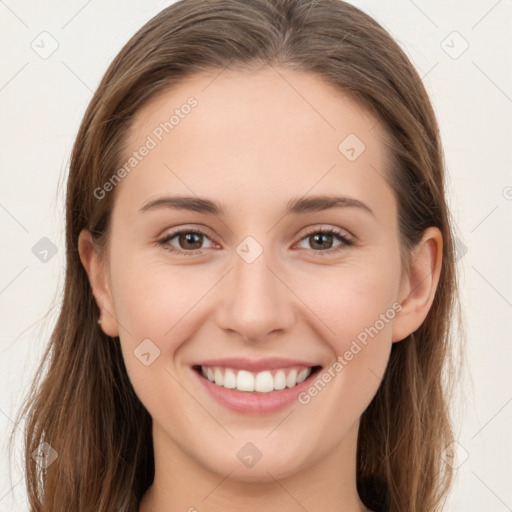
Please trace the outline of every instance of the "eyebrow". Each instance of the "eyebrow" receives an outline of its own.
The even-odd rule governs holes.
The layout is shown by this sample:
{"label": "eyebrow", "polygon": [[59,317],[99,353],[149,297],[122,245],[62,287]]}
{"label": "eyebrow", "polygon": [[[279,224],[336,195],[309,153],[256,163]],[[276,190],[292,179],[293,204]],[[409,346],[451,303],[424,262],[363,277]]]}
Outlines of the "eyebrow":
{"label": "eyebrow", "polygon": [[[374,217],[376,216],[369,206],[357,199],[344,196],[335,196],[320,195],[292,199],[288,203],[284,215],[288,215],[293,214],[297,215],[322,211],[334,208],[358,208],[370,214]],[[141,213],[157,209],[164,209],[187,210],[205,214],[209,214],[222,217],[226,215],[226,211],[220,203],[209,199],[191,196],[165,196],[150,201],[143,206],[139,211]]]}

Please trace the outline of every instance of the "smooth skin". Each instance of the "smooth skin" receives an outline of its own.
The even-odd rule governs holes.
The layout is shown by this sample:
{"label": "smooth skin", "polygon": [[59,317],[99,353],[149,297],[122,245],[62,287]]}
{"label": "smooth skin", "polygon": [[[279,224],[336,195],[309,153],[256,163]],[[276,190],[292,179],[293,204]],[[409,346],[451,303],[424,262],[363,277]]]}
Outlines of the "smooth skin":
{"label": "smooth skin", "polygon": [[[78,249],[102,315],[101,327],[106,334],[119,337],[129,377],[140,400],[152,416],[156,478],[141,502],[140,512],[186,511],[215,512],[295,512],[353,512],[366,510],[356,491],[356,445],[360,417],[374,396],[387,365],[392,343],[401,341],[421,325],[433,301],[441,269],[442,237],[437,228],[429,228],[412,254],[410,268],[403,267],[399,247],[396,199],[385,178],[387,157],[383,127],[367,110],[314,75],[268,66],[259,69],[218,71],[196,75],[152,100],[137,115],[129,135],[125,157],[142,146],[155,128],[193,95],[198,103],[117,187],[107,251],[103,255],[94,249],[89,231],[83,230]],[[213,400],[190,367],[200,360],[222,357],[289,357],[329,367],[364,329],[371,326],[398,301],[403,307],[308,405],[295,404],[278,413],[256,416],[233,412]],[[148,202],[171,194],[207,198],[223,205],[223,216],[163,207],[140,212]],[[361,207],[347,206],[306,213],[283,214],[290,200],[320,195],[345,196],[363,202],[373,213]],[[150,338],[161,354],[147,367],[133,353],[142,340]],[[352,162],[337,147],[351,133],[365,144],[365,150]],[[235,250],[250,235],[264,252],[249,264]],[[236,455],[247,442],[253,443],[263,456],[252,468],[244,465]],[[193,231],[198,228],[207,234],[196,238],[174,237],[162,245],[157,241],[180,229]],[[313,236],[324,229],[335,229],[354,243],[347,245],[334,235]]]}

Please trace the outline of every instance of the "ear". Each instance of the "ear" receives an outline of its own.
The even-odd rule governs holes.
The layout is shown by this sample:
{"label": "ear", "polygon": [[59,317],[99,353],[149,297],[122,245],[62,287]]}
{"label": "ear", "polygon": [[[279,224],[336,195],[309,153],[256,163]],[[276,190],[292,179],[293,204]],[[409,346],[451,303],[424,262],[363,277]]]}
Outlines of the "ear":
{"label": "ear", "polygon": [[90,232],[86,230],[82,230],[79,236],[78,244],[78,248],[81,261],[87,273],[94,297],[97,304],[101,311],[101,327],[104,333],[112,337],[120,335],[117,321],[115,315],[115,309],[108,281],[108,271],[107,264],[98,252],[93,242],[92,236]]}
{"label": "ear", "polygon": [[443,242],[442,235],[439,229],[434,227],[430,227],[425,230],[422,239],[412,252],[411,257],[410,268],[404,270],[405,274],[400,289],[399,297],[402,308],[395,318],[392,331],[392,341],[397,342],[404,339],[420,327],[427,315],[434,299],[442,266],[442,254]]}

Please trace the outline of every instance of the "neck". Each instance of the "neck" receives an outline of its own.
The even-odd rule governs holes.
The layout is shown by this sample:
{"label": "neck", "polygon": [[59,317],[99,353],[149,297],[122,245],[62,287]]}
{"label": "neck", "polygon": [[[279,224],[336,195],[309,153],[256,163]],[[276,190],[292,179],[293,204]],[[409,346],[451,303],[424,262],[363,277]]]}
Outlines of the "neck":
{"label": "neck", "polygon": [[[317,458],[313,463],[304,462],[297,472],[280,471],[272,467],[270,458],[266,460],[267,466],[261,465],[259,474],[254,478],[237,476],[237,458],[232,465],[232,469],[221,474],[202,465],[179,447],[157,426],[153,425],[153,438],[155,454],[155,479],[142,501],[138,512],[172,512],[177,511],[200,512],[233,512],[241,510],[245,512],[295,512],[301,508],[310,512],[361,512],[367,510],[359,499],[356,487],[356,454],[358,423],[356,423],[339,445],[327,454],[316,454]],[[257,464],[263,463],[264,457]]]}

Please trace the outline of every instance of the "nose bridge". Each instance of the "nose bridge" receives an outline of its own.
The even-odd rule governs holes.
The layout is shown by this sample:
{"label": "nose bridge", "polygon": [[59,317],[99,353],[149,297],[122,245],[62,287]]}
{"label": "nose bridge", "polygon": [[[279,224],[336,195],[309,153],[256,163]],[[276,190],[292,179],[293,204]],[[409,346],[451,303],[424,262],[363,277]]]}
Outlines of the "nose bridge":
{"label": "nose bridge", "polygon": [[239,332],[245,339],[256,340],[276,330],[282,330],[288,328],[293,319],[293,308],[288,295],[287,289],[271,269],[274,265],[271,250],[265,248],[252,237],[247,237],[236,249],[227,300],[222,301],[223,309],[220,315],[220,323],[223,328]]}

